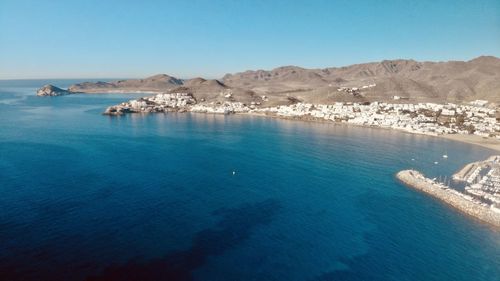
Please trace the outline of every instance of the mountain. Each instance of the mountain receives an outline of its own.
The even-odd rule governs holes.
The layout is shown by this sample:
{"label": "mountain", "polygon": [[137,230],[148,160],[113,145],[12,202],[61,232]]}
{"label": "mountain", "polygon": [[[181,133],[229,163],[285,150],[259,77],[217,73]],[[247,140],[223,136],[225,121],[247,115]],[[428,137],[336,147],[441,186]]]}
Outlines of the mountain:
{"label": "mountain", "polygon": [[160,91],[169,89],[183,84],[183,81],[174,77],[164,74],[159,74],[153,76],[142,79],[121,80],[108,82],[95,82],[97,83],[86,82],[73,85],[69,87],[69,91],[78,92],[99,92],[104,90],[107,91],[125,91],[130,90],[153,91]]}
{"label": "mountain", "polygon": [[284,66],[269,70],[253,70],[225,75],[221,80],[198,78],[183,80],[164,74],[157,75],[142,79],[124,80],[108,82],[84,83],[73,85],[68,89],[73,92],[152,91],[189,91],[198,99],[222,101],[227,94],[231,94],[232,99],[244,102],[261,101],[264,94],[268,100],[267,105],[283,104],[292,101],[300,101],[318,103],[330,103],[338,101],[386,101],[393,100],[394,96],[399,96],[406,102],[465,102],[478,99],[484,99],[500,104],[500,59],[492,56],[482,56],[468,61],[426,62],[399,59],[319,69],[308,69],[295,66]]}
{"label": "mountain", "polygon": [[[460,61],[438,62],[419,62],[412,60],[385,60],[380,62],[359,64],[343,67],[336,67],[320,69],[306,69],[292,66],[282,67],[267,71],[263,70],[251,71],[225,75],[222,81],[230,87],[238,87],[254,91],[259,94],[282,93],[296,96],[300,99],[307,100],[316,100],[322,97],[331,100],[344,93],[336,91],[339,87],[362,88],[359,96],[369,100],[388,100],[396,96],[408,98],[412,101],[460,102],[478,99],[486,99],[491,101],[500,102],[500,59],[490,56],[484,56],[466,62]],[[366,87],[370,85],[376,85],[373,87]]]}

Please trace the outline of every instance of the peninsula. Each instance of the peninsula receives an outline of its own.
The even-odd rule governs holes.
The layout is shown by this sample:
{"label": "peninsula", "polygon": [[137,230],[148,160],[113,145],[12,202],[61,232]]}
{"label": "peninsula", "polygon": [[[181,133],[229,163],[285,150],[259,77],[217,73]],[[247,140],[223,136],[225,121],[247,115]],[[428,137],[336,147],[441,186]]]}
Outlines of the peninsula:
{"label": "peninsula", "polygon": [[62,89],[52,85],[48,84],[49,85],[44,85],[44,86],[37,90],[37,96],[59,96],[71,94],[76,93],[66,90]]}
{"label": "peninsula", "polygon": [[472,163],[466,166],[452,177],[454,181],[465,183],[465,192],[462,192],[444,183],[438,182],[434,179],[427,178],[420,172],[413,170],[404,170],[395,175],[399,180],[406,185],[433,196],[466,214],[488,223],[496,227],[500,228],[500,156],[493,156],[484,161]]}

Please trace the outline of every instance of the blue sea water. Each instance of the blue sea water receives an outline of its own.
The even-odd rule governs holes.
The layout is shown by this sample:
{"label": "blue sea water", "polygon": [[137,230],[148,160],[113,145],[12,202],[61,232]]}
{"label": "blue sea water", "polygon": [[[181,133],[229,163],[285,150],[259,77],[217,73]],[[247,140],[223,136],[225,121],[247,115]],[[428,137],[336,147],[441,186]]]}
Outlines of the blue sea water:
{"label": "blue sea water", "polygon": [[200,114],[170,114],[130,115],[116,118],[100,115],[104,108],[139,95],[135,94],[86,94],[57,97],[35,97],[35,89],[48,82],[64,87],[76,81],[50,81],[0,81],[0,280],[349,280],[500,280],[500,232],[459,213],[438,201],[401,185],[393,176],[400,169],[417,168],[432,177],[450,175],[466,163],[483,159],[495,152],[482,148],[432,137],[412,135],[390,130],[363,128],[323,123],[291,121],[249,116],[219,116]]}

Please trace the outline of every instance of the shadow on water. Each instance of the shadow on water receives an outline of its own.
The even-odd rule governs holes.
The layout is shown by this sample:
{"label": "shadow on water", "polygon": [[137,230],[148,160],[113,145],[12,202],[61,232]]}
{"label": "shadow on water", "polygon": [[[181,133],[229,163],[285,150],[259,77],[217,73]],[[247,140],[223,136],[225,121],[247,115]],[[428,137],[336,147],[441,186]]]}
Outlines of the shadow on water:
{"label": "shadow on water", "polygon": [[87,278],[88,281],[109,280],[139,280],[143,281],[152,280],[158,281],[165,280],[193,280],[192,272],[199,268],[205,264],[208,257],[222,254],[226,251],[236,246],[248,238],[251,234],[253,229],[257,226],[270,223],[272,218],[281,207],[277,200],[270,199],[264,201],[252,204],[246,204],[234,209],[226,208],[220,209],[214,212],[214,215],[221,216],[222,220],[213,228],[202,230],[195,235],[191,248],[187,250],[172,253],[163,257],[143,262],[132,260],[122,265],[113,265],[106,268],[100,275]]}

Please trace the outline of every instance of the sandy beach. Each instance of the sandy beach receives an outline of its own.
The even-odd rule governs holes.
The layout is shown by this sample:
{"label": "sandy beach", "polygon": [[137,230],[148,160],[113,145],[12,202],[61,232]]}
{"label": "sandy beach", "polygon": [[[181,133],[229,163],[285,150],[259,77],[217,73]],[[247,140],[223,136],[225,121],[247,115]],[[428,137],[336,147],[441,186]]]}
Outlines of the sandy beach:
{"label": "sandy beach", "polygon": [[463,142],[471,144],[477,145],[497,151],[500,151],[500,140],[498,140],[490,138],[485,138],[480,136],[474,135],[449,134],[447,135],[438,135],[438,138],[439,137],[451,140]]}
{"label": "sandy beach", "polygon": [[[492,138],[487,138],[476,135],[450,134],[443,134],[439,135],[428,135],[426,136],[431,136],[471,144],[480,146],[494,150],[500,152],[500,140]],[[290,120],[302,121],[309,122],[332,122],[312,117],[308,118],[299,118],[280,116],[270,114],[258,113],[238,113],[243,115],[246,114],[248,115],[274,118]],[[407,131],[390,128],[370,126],[360,125],[349,123],[345,123],[333,122],[331,123],[342,125],[364,127],[391,130],[396,130],[404,133],[413,134],[417,134]],[[420,135],[425,135],[427,134],[419,134]]]}

